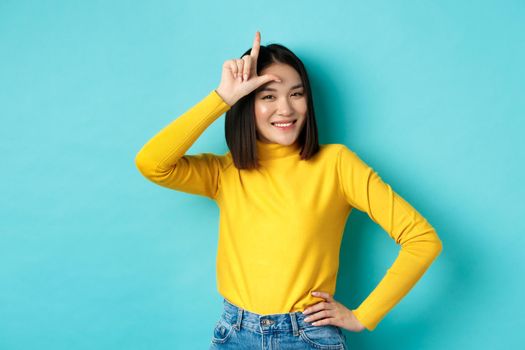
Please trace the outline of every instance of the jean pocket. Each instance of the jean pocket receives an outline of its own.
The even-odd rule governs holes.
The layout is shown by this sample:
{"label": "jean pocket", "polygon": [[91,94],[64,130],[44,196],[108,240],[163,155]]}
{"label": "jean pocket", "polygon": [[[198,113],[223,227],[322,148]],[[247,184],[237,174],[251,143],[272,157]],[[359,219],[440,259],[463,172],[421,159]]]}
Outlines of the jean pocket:
{"label": "jean pocket", "polygon": [[212,340],[213,343],[222,344],[228,341],[232,335],[234,331],[233,325],[232,325],[225,320],[221,317],[217,322],[214,328]]}
{"label": "jean pocket", "polygon": [[343,334],[337,326],[327,325],[325,326],[318,326],[303,328],[299,330],[300,338],[311,347],[315,349],[330,350],[345,350]]}

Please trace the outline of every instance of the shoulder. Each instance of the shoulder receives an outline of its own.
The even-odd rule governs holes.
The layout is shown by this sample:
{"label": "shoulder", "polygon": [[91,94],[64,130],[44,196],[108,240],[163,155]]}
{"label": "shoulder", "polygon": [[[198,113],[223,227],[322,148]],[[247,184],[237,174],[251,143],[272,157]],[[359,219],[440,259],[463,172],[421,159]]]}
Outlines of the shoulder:
{"label": "shoulder", "polygon": [[319,153],[324,157],[336,157],[334,158],[339,159],[343,156],[357,156],[357,155],[354,151],[344,144],[340,144],[334,143],[332,144],[324,144],[320,145],[320,149]]}
{"label": "shoulder", "polygon": [[319,144],[320,148],[318,152],[311,158],[308,160],[317,166],[321,166],[330,169],[338,169],[340,166],[342,153],[350,151],[346,145],[342,144],[330,143],[332,144]]}
{"label": "shoulder", "polygon": [[221,155],[218,155],[217,158],[223,171],[233,166],[233,158],[230,151],[227,152]]}
{"label": "shoulder", "polygon": [[366,168],[370,166],[363,161],[363,160],[356,152],[356,151],[344,144],[325,144],[321,146],[321,151],[319,152],[321,156],[331,160],[329,161],[334,162],[337,169],[346,168],[354,169],[357,168]]}

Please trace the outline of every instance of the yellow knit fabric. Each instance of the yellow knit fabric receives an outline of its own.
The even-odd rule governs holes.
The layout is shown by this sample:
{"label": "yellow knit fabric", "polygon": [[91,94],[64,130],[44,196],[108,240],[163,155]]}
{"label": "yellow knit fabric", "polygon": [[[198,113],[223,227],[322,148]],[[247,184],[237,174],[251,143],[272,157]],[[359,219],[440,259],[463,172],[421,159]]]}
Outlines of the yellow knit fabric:
{"label": "yellow knit fabric", "polygon": [[180,191],[210,197],[220,207],[220,221],[216,267],[218,292],[232,303],[252,312],[263,314],[283,313],[299,311],[324,299],[310,295],[315,290],[335,294],[341,241],[348,216],[353,208],[367,213],[371,219],[382,227],[400,247],[399,255],[378,285],[353,313],[370,332],[414,285],[442,250],[442,244],[432,226],[352,151],[343,144],[327,144],[310,160],[300,160],[298,145],[286,146],[257,142],[257,151],[261,166],[258,170],[239,170],[234,166],[230,152],[223,155],[204,153],[193,155],[185,154],[206,128],[230,108],[214,90],[203,99],[164,128],[144,145],[134,160],[140,172],[148,179],[161,186]]}

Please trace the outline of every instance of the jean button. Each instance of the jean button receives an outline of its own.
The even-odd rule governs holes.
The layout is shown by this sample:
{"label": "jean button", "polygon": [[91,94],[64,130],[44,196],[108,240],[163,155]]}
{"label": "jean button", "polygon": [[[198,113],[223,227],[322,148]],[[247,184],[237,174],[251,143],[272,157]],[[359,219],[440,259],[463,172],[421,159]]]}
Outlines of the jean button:
{"label": "jean button", "polygon": [[262,319],[261,321],[262,325],[266,326],[270,325],[274,323],[274,321],[267,319]]}

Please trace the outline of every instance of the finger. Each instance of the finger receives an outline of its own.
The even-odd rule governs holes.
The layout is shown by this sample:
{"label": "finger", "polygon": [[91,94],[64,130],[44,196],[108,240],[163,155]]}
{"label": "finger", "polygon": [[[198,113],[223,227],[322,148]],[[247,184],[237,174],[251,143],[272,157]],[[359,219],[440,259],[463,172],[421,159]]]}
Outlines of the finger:
{"label": "finger", "polygon": [[239,78],[242,80],[243,69],[244,64],[244,60],[242,59],[236,59],[235,63],[236,63],[237,68],[237,72],[236,79],[240,79]]}
{"label": "finger", "polygon": [[304,321],[310,323],[328,318],[332,318],[333,316],[331,312],[327,310],[322,310],[305,318]]}
{"label": "finger", "polygon": [[324,310],[330,310],[332,309],[328,303],[324,301],[323,301],[309,307],[303,311],[303,314],[312,314],[319,311]]}
{"label": "finger", "polygon": [[281,82],[283,81],[278,77],[274,75],[270,74],[264,74],[266,75],[259,76],[251,80],[255,81],[254,82],[254,90],[262,85],[263,85],[272,81]]}
{"label": "finger", "polygon": [[333,322],[333,318],[326,318],[321,320],[310,323],[315,326],[321,326],[334,324]]}
{"label": "finger", "polygon": [[257,30],[255,38],[253,42],[252,49],[251,48],[250,56],[256,61],[258,57],[260,45],[260,32],[258,31]]}
{"label": "finger", "polygon": [[234,60],[230,60],[229,63],[231,72],[232,72],[234,79],[237,77],[237,69],[238,69],[236,64]]}
{"label": "finger", "polygon": [[249,55],[245,55],[242,59],[244,60],[243,79],[245,81],[249,79],[249,75],[251,66],[251,58]]}
{"label": "finger", "polygon": [[328,293],[324,292],[314,291],[311,293],[315,296],[317,296],[325,299],[331,302],[334,301],[333,297]]}

